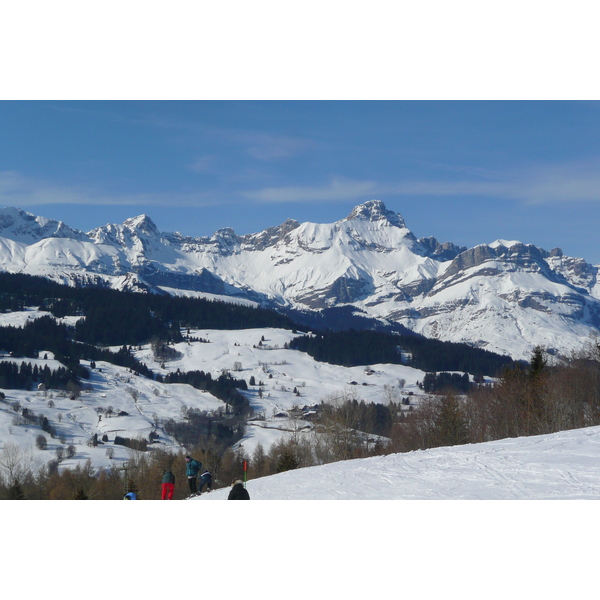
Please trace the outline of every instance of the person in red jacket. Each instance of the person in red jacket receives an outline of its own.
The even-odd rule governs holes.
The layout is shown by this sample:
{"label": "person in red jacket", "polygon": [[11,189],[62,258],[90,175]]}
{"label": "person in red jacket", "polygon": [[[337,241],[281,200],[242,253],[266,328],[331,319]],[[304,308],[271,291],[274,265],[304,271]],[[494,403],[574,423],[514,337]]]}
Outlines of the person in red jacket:
{"label": "person in red jacket", "polygon": [[174,492],[175,478],[174,474],[169,470],[165,470],[162,480],[162,499],[172,500]]}

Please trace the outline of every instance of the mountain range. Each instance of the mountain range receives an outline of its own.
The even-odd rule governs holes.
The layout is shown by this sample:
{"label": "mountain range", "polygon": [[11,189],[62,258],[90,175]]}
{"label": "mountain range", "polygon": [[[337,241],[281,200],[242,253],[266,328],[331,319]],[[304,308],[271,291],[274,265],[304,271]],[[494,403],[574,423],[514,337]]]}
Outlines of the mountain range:
{"label": "mountain range", "polygon": [[453,342],[463,342],[515,358],[527,359],[538,344],[553,354],[568,354],[590,340],[600,330],[600,287],[597,267],[580,258],[566,257],[558,247],[549,251],[518,241],[499,240],[469,248],[427,237],[417,239],[407,227],[401,215],[387,209],[381,201],[371,200],[354,208],[348,216],[329,225],[291,220],[257,233],[238,236],[232,228],[221,229],[208,238],[161,232],[146,214],[116,224],[107,224],[84,234],[62,222],[34,215],[17,208],[0,209],[0,271],[40,275],[68,285],[90,285],[145,292],[206,296],[269,307],[327,325],[341,318],[348,324],[359,321],[370,327],[393,328],[405,327],[425,336]]}

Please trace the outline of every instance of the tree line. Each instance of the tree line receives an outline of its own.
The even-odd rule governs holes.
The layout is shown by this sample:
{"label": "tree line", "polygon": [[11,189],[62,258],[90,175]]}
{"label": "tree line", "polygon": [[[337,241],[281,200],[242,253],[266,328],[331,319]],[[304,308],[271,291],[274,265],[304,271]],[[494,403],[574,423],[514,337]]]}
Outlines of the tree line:
{"label": "tree line", "polygon": [[71,339],[68,327],[49,316],[43,316],[32,321],[28,321],[23,327],[16,327],[8,326],[0,327],[0,350],[10,353],[12,357],[39,358],[40,352],[52,352],[56,360],[60,362],[72,373],[75,378],[89,378],[89,371],[80,364],[80,360],[99,361],[104,361],[131,369],[135,373],[152,378],[154,374],[146,365],[136,359],[133,355],[131,347],[125,345],[115,352],[86,343],[81,343]]}
{"label": "tree line", "polygon": [[295,326],[289,318],[274,311],[262,308],[196,298],[181,297],[150,293],[128,292],[99,287],[72,287],[58,284],[41,277],[19,274],[0,273],[0,311],[22,310],[27,306],[36,306],[51,313],[57,318],[67,316],[82,316],[75,328],[74,339],[91,344],[117,346],[143,344],[154,338],[170,341],[181,341],[179,327],[223,329],[239,329],[277,327],[291,329]]}
{"label": "tree line", "polygon": [[78,383],[78,378],[76,374],[64,367],[59,367],[56,369],[50,369],[47,364],[41,367],[24,362],[20,364],[13,362],[0,362],[0,388],[5,389],[11,389],[32,390],[35,385],[43,384],[46,388],[61,389],[66,389],[69,385]]}
{"label": "tree line", "polygon": [[313,335],[299,336],[290,341],[289,347],[308,353],[316,360],[349,367],[382,363],[397,364],[405,364],[421,370],[430,372],[445,371],[460,371],[478,375],[496,376],[505,368],[514,364],[512,358],[462,344],[430,339],[416,335],[393,334],[377,331],[351,329],[346,331],[335,331],[319,332]]}
{"label": "tree line", "polygon": [[222,400],[228,405],[232,407],[232,411],[234,415],[247,415],[250,411],[250,406],[247,398],[238,391],[248,389],[247,382],[243,379],[237,379],[233,377],[227,372],[222,373],[215,379],[208,373],[198,370],[183,372],[177,369],[177,371],[169,373],[163,376],[157,376],[157,379],[165,383],[179,383],[188,384],[197,389],[203,390]]}
{"label": "tree line", "polygon": [[426,393],[433,393],[446,390],[450,388],[459,392],[466,393],[470,391],[472,387],[468,374],[442,372],[440,373],[426,373],[420,385],[421,389]]}

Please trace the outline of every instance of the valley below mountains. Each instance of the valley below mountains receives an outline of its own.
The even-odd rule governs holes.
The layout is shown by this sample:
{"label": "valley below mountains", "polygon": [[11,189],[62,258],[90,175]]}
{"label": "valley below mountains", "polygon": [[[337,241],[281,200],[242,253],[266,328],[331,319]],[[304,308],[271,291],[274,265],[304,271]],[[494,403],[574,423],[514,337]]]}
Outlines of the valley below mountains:
{"label": "valley below mountains", "polygon": [[120,290],[212,298],[275,309],[294,318],[296,322],[334,329],[350,327],[402,331],[406,328],[430,338],[468,344],[517,359],[528,359],[534,346],[541,346],[551,354],[566,355],[587,343],[600,329],[600,290],[597,267],[580,258],[566,257],[559,248],[545,250],[523,242],[500,240],[468,249],[430,237],[416,239],[399,214],[389,211],[381,201],[373,200],[358,206],[346,217],[330,225],[290,220],[255,234],[239,235],[227,227],[206,238],[160,232],[149,216],[143,215],[84,233],[60,222],[13,208],[0,209],[0,271],[42,276],[68,285],[109,287]]}

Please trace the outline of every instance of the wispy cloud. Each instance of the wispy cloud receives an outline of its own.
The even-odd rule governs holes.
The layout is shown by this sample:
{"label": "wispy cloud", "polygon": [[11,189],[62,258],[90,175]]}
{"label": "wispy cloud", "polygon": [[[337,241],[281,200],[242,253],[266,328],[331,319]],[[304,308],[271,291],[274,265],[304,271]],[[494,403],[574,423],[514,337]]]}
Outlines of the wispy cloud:
{"label": "wispy cloud", "polygon": [[220,166],[226,163],[219,154],[225,148],[226,155],[246,156],[264,163],[275,163],[300,156],[315,146],[316,142],[308,137],[279,133],[274,133],[260,129],[219,127],[203,121],[183,116],[166,115],[154,108],[153,103],[137,105],[135,110],[125,110],[117,103],[110,103],[108,109],[90,108],[84,103],[73,102],[66,104],[51,104],[51,109],[131,126],[156,129],[167,135],[170,143],[187,147],[201,144],[204,149],[208,146],[215,151],[211,156],[200,156],[191,160],[185,167],[189,170],[197,173],[219,175],[227,173],[228,169]]}
{"label": "wispy cloud", "polygon": [[374,181],[358,181],[346,179],[336,178],[322,186],[298,186],[270,187],[242,193],[247,198],[261,202],[283,203],[290,202],[300,202],[348,200],[360,198],[378,189]]}
{"label": "wispy cloud", "polygon": [[546,165],[503,173],[486,170],[484,174],[474,169],[470,177],[468,168],[460,168],[464,176],[460,178],[436,179],[419,179],[390,182],[381,182],[370,180],[354,180],[337,177],[324,184],[315,186],[291,186],[269,187],[243,192],[245,197],[255,201],[272,203],[355,200],[393,196],[419,196],[446,197],[475,196],[483,198],[511,200],[528,204],[587,202],[600,202],[600,162],[591,162],[554,165]]}
{"label": "wispy cloud", "polygon": [[583,202],[600,202],[600,159],[594,159],[585,161],[565,163],[554,165],[545,165],[532,169],[528,172],[523,186],[522,197],[527,203],[532,204]]}
{"label": "wispy cloud", "polygon": [[266,134],[257,134],[248,139],[247,153],[254,158],[260,160],[269,162],[292,157],[301,154],[313,144],[309,140],[285,136],[277,136]]}
{"label": "wispy cloud", "polygon": [[272,162],[299,156],[314,146],[315,142],[309,138],[298,136],[268,133],[263,131],[248,129],[217,129],[209,131],[211,135],[218,136],[220,140],[227,142],[253,158],[261,161]]}
{"label": "wispy cloud", "polygon": [[587,202],[600,202],[600,160],[541,165],[508,172],[503,174],[487,171],[484,179],[479,177],[448,181],[418,181],[406,182],[381,188],[380,193],[384,194],[450,196],[477,196],[501,199],[509,199],[531,204]]}
{"label": "wispy cloud", "polygon": [[187,167],[192,171],[198,173],[209,173],[213,174],[218,172],[216,165],[216,157],[209,155],[201,156],[195,158],[193,162]]}
{"label": "wispy cloud", "polygon": [[320,186],[292,186],[268,187],[257,190],[243,192],[243,196],[256,201],[273,203],[327,201],[344,201],[395,195],[406,196],[442,196],[475,195],[512,198],[518,195],[514,185],[506,182],[450,181],[435,181],[417,180],[383,184],[370,180],[354,180],[342,178],[334,178],[329,182]]}
{"label": "wispy cloud", "polygon": [[12,171],[0,172],[0,204],[7,206],[35,206],[59,204],[107,206],[116,205],[147,206],[212,206],[222,202],[208,192],[183,194],[169,193],[108,194],[98,190],[76,186],[65,186],[24,177],[19,173]]}
{"label": "wispy cloud", "polygon": [[[262,204],[269,203],[360,201],[397,196],[414,197],[447,197],[474,196],[482,199],[509,200],[531,205],[553,203],[600,202],[600,160],[537,166],[490,177],[467,176],[435,180],[419,179],[390,182],[334,177],[321,184],[260,187],[256,189],[239,189],[240,180],[231,177],[228,189],[209,190],[187,193],[176,192],[113,194],[94,187],[72,186],[26,177],[15,171],[0,172],[0,204],[19,207],[55,204],[90,205],[125,205],[146,207],[161,206],[193,207],[232,204],[242,201]],[[199,156],[190,167],[199,172],[215,172],[212,156]]]}

